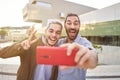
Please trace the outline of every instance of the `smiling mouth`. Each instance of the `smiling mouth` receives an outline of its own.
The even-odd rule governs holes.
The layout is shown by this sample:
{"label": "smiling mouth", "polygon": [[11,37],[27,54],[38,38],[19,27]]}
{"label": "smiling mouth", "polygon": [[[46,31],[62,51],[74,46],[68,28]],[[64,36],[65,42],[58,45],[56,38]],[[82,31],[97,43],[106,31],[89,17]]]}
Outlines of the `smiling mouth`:
{"label": "smiling mouth", "polygon": [[48,38],[51,40],[49,41],[55,42],[57,40],[55,39]]}
{"label": "smiling mouth", "polygon": [[69,31],[70,34],[75,34],[77,32],[73,31]]}
{"label": "smiling mouth", "polygon": [[69,32],[71,33],[75,33],[77,31],[74,29],[70,29]]}

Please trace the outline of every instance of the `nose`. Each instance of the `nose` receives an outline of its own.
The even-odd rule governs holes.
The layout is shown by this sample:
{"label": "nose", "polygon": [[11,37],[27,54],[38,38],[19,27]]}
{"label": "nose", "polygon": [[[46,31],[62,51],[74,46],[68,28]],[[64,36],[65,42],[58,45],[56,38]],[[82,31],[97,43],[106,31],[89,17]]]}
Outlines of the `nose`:
{"label": "nose", "polygon": [[75,27],[73,23],[71,25],[72,30],[73,29],[75,28]]}
{"label": "nose", "polygon": [[51,36],[51,38],[56,39],[57,37],[56,33],[52,33]]}
{"label": "nose", "polygon": [[55,38],[56,34],[55,32],[51,34],[53,35],[51,36],[54,36]]}

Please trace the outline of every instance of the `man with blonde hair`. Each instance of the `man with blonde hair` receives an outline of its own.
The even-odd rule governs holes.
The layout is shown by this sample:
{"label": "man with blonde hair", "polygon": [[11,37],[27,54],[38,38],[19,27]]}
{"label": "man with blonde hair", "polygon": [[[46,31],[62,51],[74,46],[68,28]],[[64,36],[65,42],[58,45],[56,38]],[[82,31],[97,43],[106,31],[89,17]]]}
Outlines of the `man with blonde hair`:
{"label": "man with blonde hair", "polygon": [[[0,49],[0,58],[8,58],[18,56],[20,57],[20,66],[17,72],[17,80],[35,80],[39,77],[40,80],[48,80],[46,79],[48,78],[52,78],[48,75],[45,79],[42,79],[45,77],[41,75],[47,75],[44,72],[46,67],[50,67],[50,71],[52,68],[52,66],[50,65],[37,65],[36,60],[36,47],[39,46],[55,46],[58,40],[61,36],[62,28],[62,24],[60,22],[56,21],[51,21],[53,22],[50,22],[46,30],[45,31],[45,35],[44,35],[41,37],[33,40],[33,37],[35,33],[34,28],[33,29],[30,33],[29,36],[29,38],[25,40],[20,43],[17,43],[10,46],[8,46],[4,48]],[[39,72],[36,70],[40,70]]]}

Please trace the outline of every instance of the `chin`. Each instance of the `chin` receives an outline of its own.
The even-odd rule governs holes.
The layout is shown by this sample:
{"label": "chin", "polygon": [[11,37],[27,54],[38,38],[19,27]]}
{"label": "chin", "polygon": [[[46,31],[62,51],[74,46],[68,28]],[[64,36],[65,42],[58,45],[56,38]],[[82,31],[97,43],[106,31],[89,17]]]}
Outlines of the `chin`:
{"label": "chin", "polygon": [[54,41],[49,40],[48,43],[49,45],[53,46],[58,42],[56,41],[58,40]]}
{"label": "chin", "polygon": [[56,44],[54,43],[49,44],[52,46],[53,46]]}
{"label": "chin", "polygon": [[76,37],[74,36],[69,36],[70,39],[74,39]]}

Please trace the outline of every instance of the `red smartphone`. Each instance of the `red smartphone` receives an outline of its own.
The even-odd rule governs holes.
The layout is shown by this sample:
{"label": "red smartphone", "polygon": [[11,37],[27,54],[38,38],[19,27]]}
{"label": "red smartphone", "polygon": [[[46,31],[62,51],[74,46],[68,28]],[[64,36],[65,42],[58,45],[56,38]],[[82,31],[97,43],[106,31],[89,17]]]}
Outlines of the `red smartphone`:
{"label": "red smartphone", "polygon": [[72,66],[76,65],[76,62],[74,61],[75,55],[77,51],[77,49],[75,49],[73,50],[71,55],[69,56],[67,56],[67,48],[58,47],[54,47],[42,46],[38,46],[36,49],[36,54],[37,52],[36,56],[37,64],[44,64],[57,65],[61,65]]}

